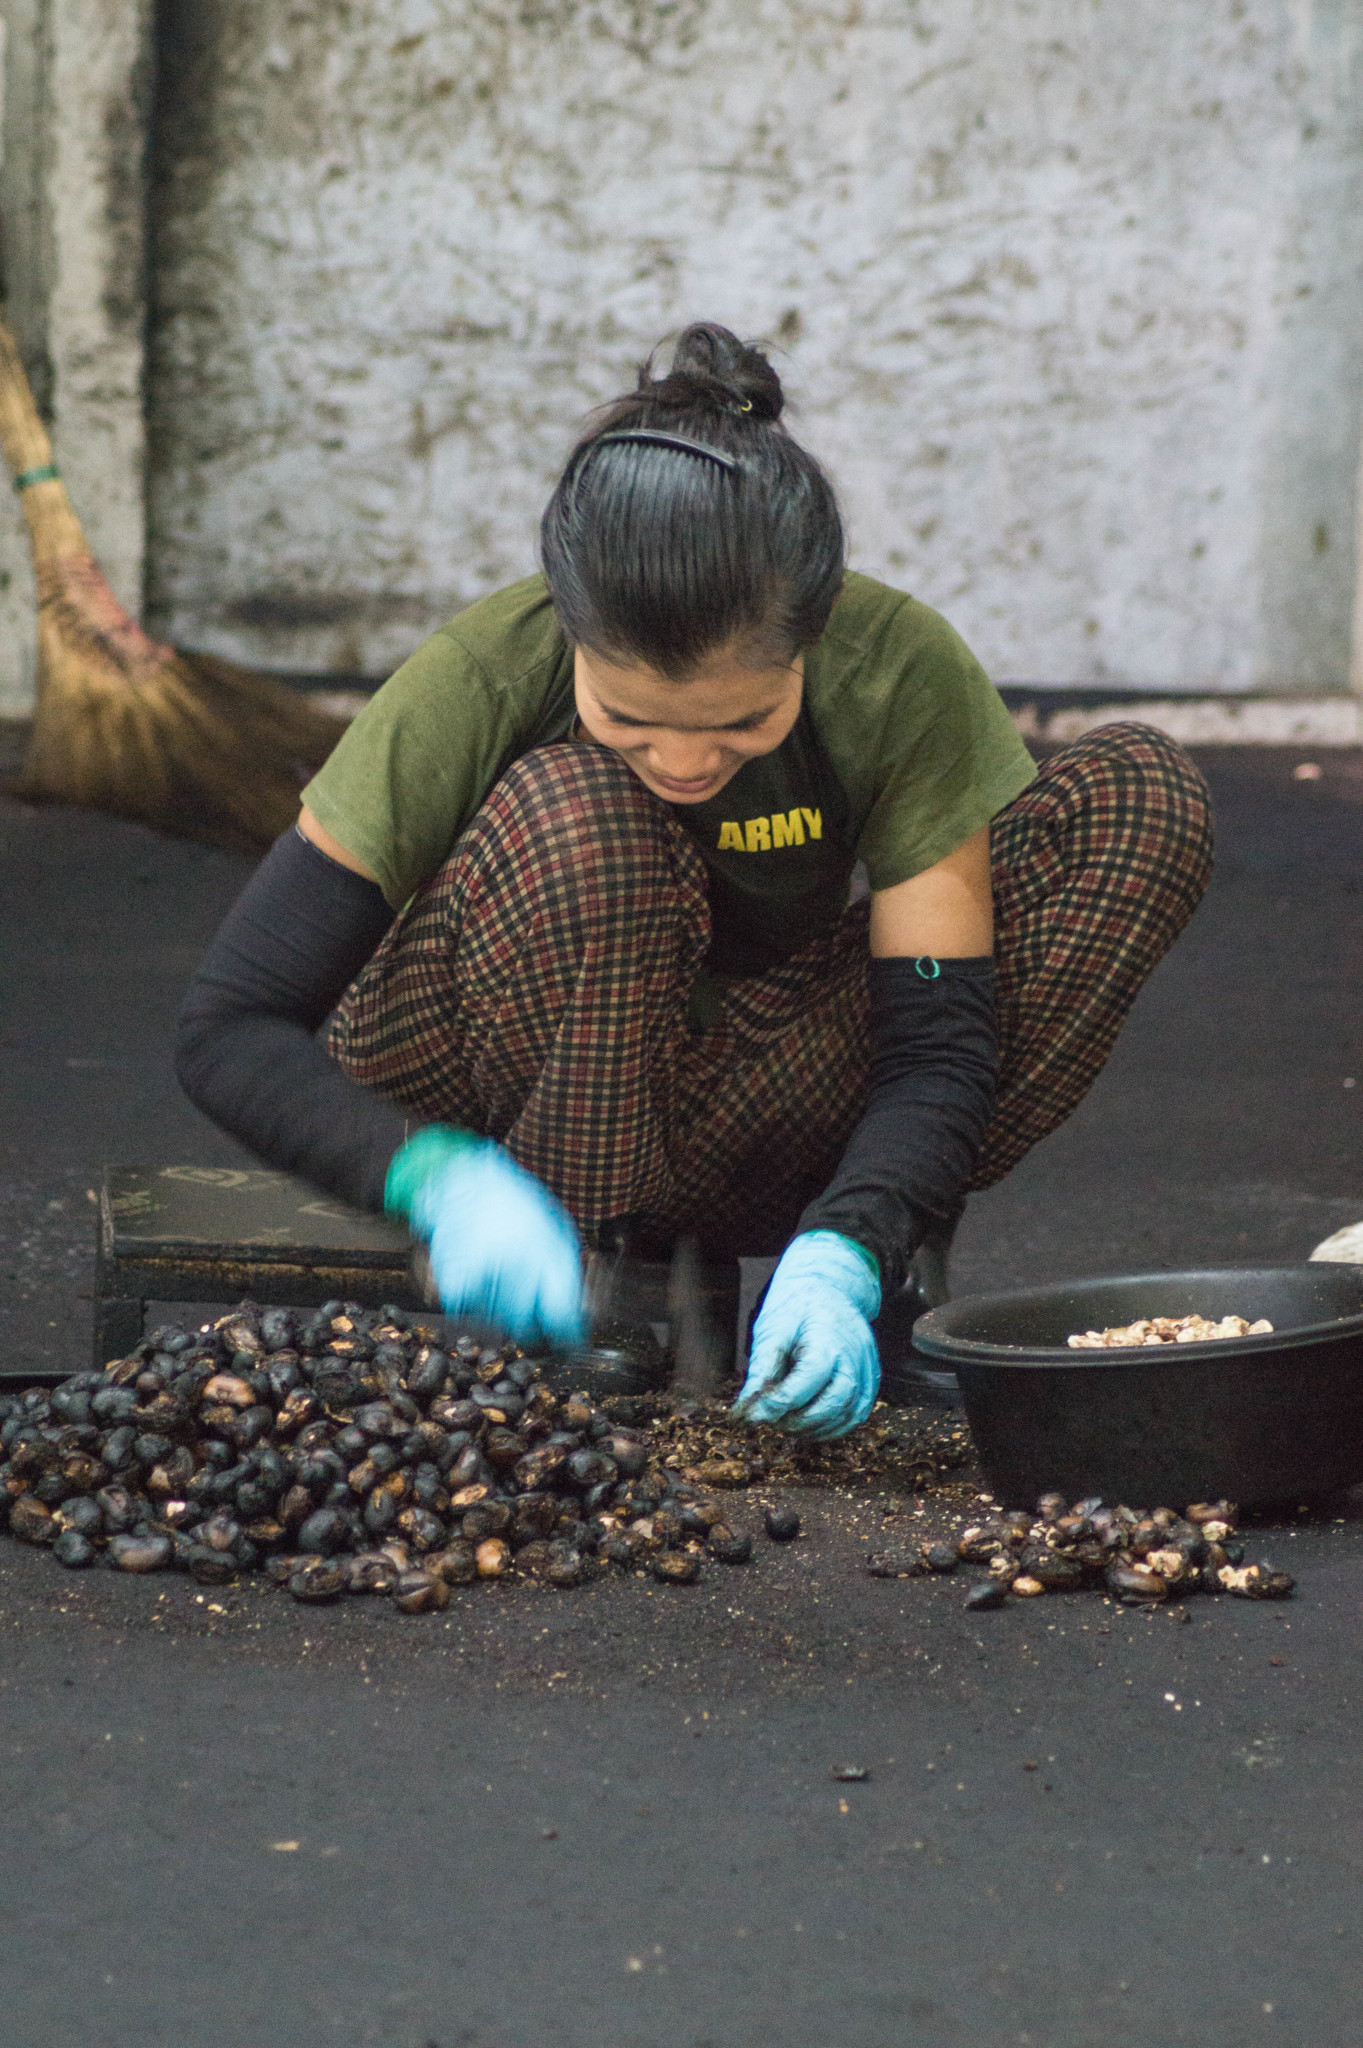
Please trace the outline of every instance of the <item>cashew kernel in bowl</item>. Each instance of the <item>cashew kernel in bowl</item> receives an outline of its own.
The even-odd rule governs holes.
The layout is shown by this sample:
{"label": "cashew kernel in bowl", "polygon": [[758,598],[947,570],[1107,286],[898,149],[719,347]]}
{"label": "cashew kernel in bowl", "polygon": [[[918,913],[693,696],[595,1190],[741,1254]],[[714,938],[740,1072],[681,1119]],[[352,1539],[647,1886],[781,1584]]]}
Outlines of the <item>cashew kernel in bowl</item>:
{"label": "cashew kernel in bowl", "polygon": [[1194,1314],[1177,1318],[1159,1317],[1138,1320],[1129,1325],[1068,1335],[1067,1343],[1070,1348],[1131,1348],[1232,1338],[1273,1333],[1273,1325],[1265,1318],[1252,1323],[1239,1316],[1229,1315],[1216,1322]]}

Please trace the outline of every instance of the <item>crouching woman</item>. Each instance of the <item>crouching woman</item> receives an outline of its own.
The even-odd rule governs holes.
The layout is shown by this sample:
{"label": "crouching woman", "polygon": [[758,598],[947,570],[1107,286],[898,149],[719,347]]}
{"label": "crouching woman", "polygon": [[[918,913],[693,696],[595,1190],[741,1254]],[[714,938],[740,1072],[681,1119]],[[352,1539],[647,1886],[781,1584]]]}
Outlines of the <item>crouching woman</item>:
{"label": "crouching woman", "polygon": [[[840,512],[824,471],[783,427],[781,384],[765,357],[718,326],[683,333],[669,367],[601,411],[570,457],[542,519],[542,573],[475,603],[418,649],[355,720],[219,932],[182,1007],[177,1068],[191,1099],[262,1158],[357,1204],[403,1217],[427,1243],[442,1301],[525,1342],[572,1343],[581,1329],[580,1242],[631,1241],[656,1253],[687,1232],[713,1257],[781,1252],[757,1322],[740,1412],[814,1437],[846,1432],[870,1413],[880,1377],[871,1323],[925,1244],[945,1244],[968,1191],[993,1184],[1076,1107],[1102,1065],[1137,990],[1194,910],[1210,867],[1205,786],[1178,746],[1135,724],[1105,728],[1034,766],[982,669],[944,619],[911,597],[846,569]],[[870,894],[848,900],[858,862]]]}

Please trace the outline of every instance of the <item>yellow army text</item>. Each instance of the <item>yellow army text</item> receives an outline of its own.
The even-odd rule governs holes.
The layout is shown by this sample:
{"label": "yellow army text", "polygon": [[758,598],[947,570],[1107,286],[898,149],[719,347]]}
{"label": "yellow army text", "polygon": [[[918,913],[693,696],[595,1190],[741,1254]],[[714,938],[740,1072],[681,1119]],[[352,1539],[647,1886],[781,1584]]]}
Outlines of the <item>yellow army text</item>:
{"label": "yellow army text", "polygon": [[720,824],[718,850],[754,852],[776,850],[789,846],[803,846],[807,839],[818,842],[822,836],[822,818],[820,808],[797,807],[786,813],[777,813],[767,817],[750,818],[743,823],[727,821]]}

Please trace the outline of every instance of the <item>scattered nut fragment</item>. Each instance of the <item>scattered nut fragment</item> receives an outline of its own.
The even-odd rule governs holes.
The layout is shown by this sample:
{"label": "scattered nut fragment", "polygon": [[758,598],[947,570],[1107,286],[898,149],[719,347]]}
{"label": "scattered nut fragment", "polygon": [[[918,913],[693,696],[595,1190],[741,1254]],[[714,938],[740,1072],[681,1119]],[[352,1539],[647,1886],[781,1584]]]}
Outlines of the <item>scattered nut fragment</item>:
{"label": "scattered nut fragment", "polygon": [[173,1548],[169,1537],[155,1534],[146,1536],[128,1534],[111,1537],[107,1554],[111,1566],[122,1571],[137,1574],[149,1573],[169,1568],[173,1558]]}
{"label": "scattered nut fragment", "polygon": [[201,1400],[210,1405],[225,1404],[232,1408],[245,1410],[256,1404],[256,1395],[249,1382],[237,1375],[228,1373],[218,1373],[208,1380],[202,1391]]}
{"label": "scattered nut fragment", "polygon": [[423,1569],[441,1578],[449,1585],[471,1585],[479,1575],[474,1545],[458,1538],[443,1548],[428,1552],[423,1559]]}
{"label": "scattered nut fragment", "polygon": [[1239,1508],[1226,1500],[1190,1504],[1186,1511],[1186,1520],[1196,1525],[1204,1525],[1209,1522],[1223,1522],[1233,1527],[1238,1520]]}
{"label": "scattered nut fragment", "polygon": [[423,1568],[414,1568],[398,1576],[393,1595],[393,1603],[401,1612],[417,1614],[441,1610],[448,1606],[450,1598],[449,1586],[444,1579]]}
{"label": "scattered nut fragment", "polygon": [[1193,1567],[1189,1559],[1181,1549],[1169,1548],[1151,1551],[1146,1554],[1145,1562],[1151,1571],[1159,1576],[1169,1588],[1175,1586],[1188,1576]]}
{"label": "scattered nut fragment", "polygon": [[178,1561],[189,1570],[199,1584],[222,1585],[231,1582],[238,1576],[239,1568],[236,1558],[231,1553],[213,1549],[206,1545],[190,1544],[179,1553]]}
{"label": "scattered nut fragment", "polygon": [[343,1566],[346,1590],[355,1594],[392,1593],[400,1576],[399,1569],[394,1561],[380,1552],[356,1554],[345,1560]]}
{"label": "scattered nut fragment", "polygon": [[748,1485],[751,1475],[746,1464],[737,1459],[719,1457],[704,1460],[696,1470],[696,1477],[701,1484],[722,1488],[738,1488]]}
{"label": "scattered nut fragment", "polygon": [[1233,1526],[1240,1520],[1240,1511],[1233,1501],[1194,1501],[1184,1519],[1200,1526],[1206,1522],[1227,1522]]}
{"label": "scattered nut fragment", "polygon": [[10,1510],[9,1525],[11,1533],[23,1541],[33,1544],[52,1544],[59,1531],[59,1524],[49,1508],[31,1495],[25,1494],[16,1500]]}
{"label": "scattered nut fragment", "polygon": [[569,1590],[581,1584],[587,1569],[586,1562],[579,1553],[566,1544],[549,1546],[549,1553],[545,1559],[542,1574],[544,1583],[558,1590]]}
{"label": "scattered nut fragment", "polygon": [[509,1545],[500,1538],[488,1538],[477,1545],[475,1553],[476,1571],[481,1578],[502,1578],[511,1567],[511,1551]]}
{"label": "scattered nut fragment", "polygon": [[341,1566],[328,1559],[320,1559],[306,1565],[288,1581],[288,1591],[296,1601],[314,1604],[329,1602],[345,1590],[346,1578]]}
{"label": "scattered nut fragment", "polygon": [[903,1546],[871,1554],[867,1557],[866,1570],[872,1576],[883,1578],[907,1578],[922,1575],[924,1568],[921,1556],[917,1551]]}
{"label": "scattered nut fragment", "polygon": [[1252,1599],[1273,1599],[1290,1597],[1296,1583],[1290,1575],[1265,1565],[1252,1565],[1239,1568],[1228,1566],[1221,1568],[1217,1576],[1225,1590],[1240,1597]]}
{"label": "scattered nut fragment", "polygon": [[1107,1569],[1105,1584],[1114,1597],[1125,1604],[1159,1603],[1167,1597],[1168,1589],[1166,1582],[1159,1574],[1134,1563],[1130,1565],[1114,1564]]}
{"label": "scattered nut fragment", "polygon": [[[1119,1505],[1110,1508],[1093,1496],[1067,1509],[1058,1496],[1048,1496],[1038,1503],[1036,1520],[1011,1509],[996,1522],[967,1528],[957,1544],[958,1555],[987,1565],[990,1580],[971,1589],[965,1604],[971,1610],[1004,1606],[1009,1593],[1028,1599],[1043,1593],[1093,1586],[1121,1604],[1149,1607],[1199,1592],[1231,1592],[1245,1598],[1285,1598],[1293,1591],[1293,1579],[1265,1564],[1243,1568],[1243,1545],[1230,1539],[1238,1510],[1230,1502],[1196,1503],[1184,1516],[1165,1506],[1146,1512]],[[1179,1606],[1175,1618],[1187,1619],[1187,1610]]]}
{"label": "scattered nut fragment", "polygon": [[455,1510],[467,1509],[487,1500],[491,1490],[485,1483],[475,1483],[458,1489],[451,1497],[451,1507]]}
{"label": "scattered nut fragment", "polygon": [[684,1584],[694,1583],[700,1577],[700,1560],[690,1552],[678,1551],[661,1551],[650,1560],[650,1568],[654,1577],[665,1583]]}
{"label": "scattered nut fragment", "polygon": [[781,1543],[792,1541],[801,1534],[801,1520],[799,1514],[791,1507],[768,1508],[763,1519],[766,1533],[773,1541]]}
{"label": "scattered nut fragment", "polygon": [[1085,1567],[1079,1560],[1058,1549],[1039,1549],[1035,1552],[1023,1555],[1022,1566],[1024,1573],[1048,1592],[1068,1590],[1080,1586],[1085,1579]]}

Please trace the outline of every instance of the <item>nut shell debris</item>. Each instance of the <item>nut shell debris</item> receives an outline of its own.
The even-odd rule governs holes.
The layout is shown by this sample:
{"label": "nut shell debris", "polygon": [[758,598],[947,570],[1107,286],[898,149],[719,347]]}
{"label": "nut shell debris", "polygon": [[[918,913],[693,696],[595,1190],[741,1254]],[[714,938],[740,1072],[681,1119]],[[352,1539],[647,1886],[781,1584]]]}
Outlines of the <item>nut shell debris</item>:
{"label": "nut shell debris", "polygon": [[1015,1509],[963,1529],[955,1548],[960,1561],[987,1568],[989,1579],[970,1588],[965,1604],[971,1610],[1003,1607],[1010,1598],[1033,1598],[1044,1593],[1092,1588],[1123,1605],[1152,1607],[1196,1592],[1227,1593],[1250,1599],[1285,1599],[1294,1591],[1294,1579],[1266,1563],[1245,1566],[1242,1545],[1232,1540],[1238,1509],[1227,1501],[1195,1503],[1183,1515],[1164,1505],[1148,1511],[1121,1504],[1110,1506],[1093,1496],[1068,1507],[1058,1495],[1045,1495],[1031,1514]]}
{"label": "nut shell debris", "polygon": [[450,1588],[443,1578],[423,1569],[411,1569],[400,1573],[393,1591],[393,1603],[403,1613],[418,1614],[442,1610],[449,1605]]}
{"label": "nut shell debris", "polygon": [[925,1568],[921,1554],[918,1550],[905,1547],[897,1547],[870,1554],[867,1559],[866,1570],[871,1576],[879,1578],[908,1578],[922,1575]]}
{"label": "nut shell debris", "polygon": [[614,1569],[685,1585],[713,1566],[746,1566],[753,1540],[707,1492],[699,1467],[731,1498],[767,1471],[753,1440],[707,1426],[709,1437],[650,1398],[617,1397],[599,1408],[585,1395],[557,1396],[532,1359],[461,1336],[443,1348],[436,1331],[394,1309],[368,1310],[336,1300],[313,1314],[243,1305],[211,1325],[166,1324],[102,1373],[78,1373],[56,1388],[0,1395],[0,1526],[74,1571],[100,1561],[131,1575],[176,1570],[209,1587],[260,1571],[302,1604],[327,1604],[352,1595],[390,1600],[401,1614],[439,1614],[455,1589],[512,1580],[566,1593]]}
{"label": "nut shell debris", "polygon": [[786,1543],[798,1538],[801,1533],[801,1519],[797,1511],[788,1507],[768,1508],[764,1516],[764,1527],[769,1538],[774,1542]]}
{"label": "nut shell debris", "polygon": [[1265,1565],[1254,1565],[1238,1568],[1228,1565],[1218,1571],[1217,1578],[1221,1586],[1228,1592],[1243,1598],[1264,1600],[1290,1597],[1296,1583],[1289,1575]]}
{"label": "nut shell debris", "polygon": [[692,1584],[700,1577],[700,1560],[690,1552],[664,1551],[656,1554],[650,1561],[650,1568],[654,1577],[664,1583],[679,1584]]}
{"label": "nut shell debris", "polygon": [[[208,1588],[256,1571],[306,1605],[362,1598],[392,1602],[398,1614],[439,1615],[453,1597],[490,1598],[504,1582],[566,1594],[616,1572],[681,1586],[752,1560],[753,1539],[739,1523],[746,1490],[821,1482],[848,1494],[880,1484],[891,1494],[926,1493],[973,1456],[965,1423],[877,1408],[863,1429],[829,1444],[803,1444],[762,1426],[741,1432],[719,1408],[658,1395],[560,1396],[533,1359],[462,1336],[450,1340],[402,1313],[335,1302],[308,1314],[243,1305],[211,1325],[166,1324],[102,1373],[78,1373],[56,1388],[0,1394],[0,1526],[72,1571],[100,1562],[132,1576],[173,1570]],[[975,1568],[964,1599],[972,1612],[1071,1589],[1142,1607],[1205,1593],[1251,1599],[1287,1598],[1293,1581],[1263,1560],[1247,1564],[1231,1501],[1145,1509],[1049,1493],[1029,1509],[1000,1510],[980,1495],[972,1523],[950,1544],[922,1528],[870,1552],[867,1571],[890,1580]],[[800,1535],[799,1513],[761,1501],[762,1524],[773,1543]],[[905,1513],[889,1508],[885,1522],[904,1528]]]}

